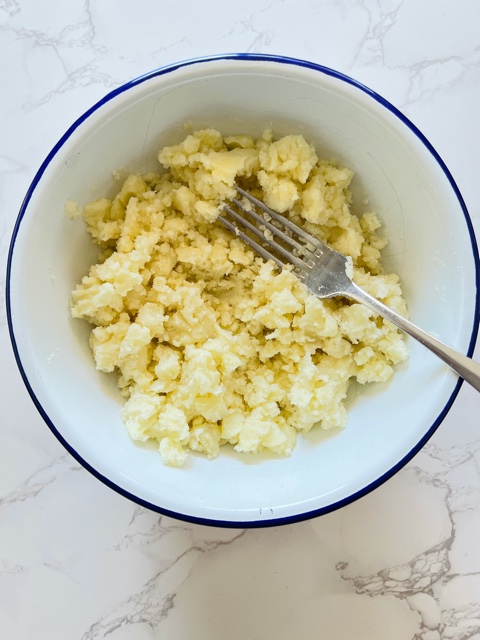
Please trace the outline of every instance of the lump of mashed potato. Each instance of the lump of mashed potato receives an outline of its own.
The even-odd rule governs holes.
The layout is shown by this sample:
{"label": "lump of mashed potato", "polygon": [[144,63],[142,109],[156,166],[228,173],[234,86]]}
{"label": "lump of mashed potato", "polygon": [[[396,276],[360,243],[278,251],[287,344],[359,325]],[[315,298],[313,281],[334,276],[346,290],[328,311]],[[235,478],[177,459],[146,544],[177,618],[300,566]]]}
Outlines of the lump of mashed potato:
{"label": "lump of mashed potato", "polygon": [[257,141],[248,135],[223,137],[218,131],[207,129],[190,134],[180,144],[162,149],[158,156],[165,173],[128,177],[114,200],[102,198],[85,206],[82,214],[94,242],[101,248],[100,258],[72,293],[71,315],[94,324],[89,340],[98,370],[118,373],[118,385],[127,399],[121,415],[133,440],[157,440],[164,463],[179,466],[185,462],[189,449],[215,458],[222,444],[230,443],[238,452],[258,452],[266,449],[279,454],[291,454],[298,432],[308,432],[317,422],[324,429],[344,427],[348,421],[344,401],[351,381],[363,383],[389,380],[395,364],[408,357],[402,333],[363,306],[343,299],[317,299],[287,269],[280,272],[273,263],[262,260],[249,247],[215,221],[224,201],[234,197],[235,182],[351,258],[355,282],[398,312],[407,315],[398,276],[384,273],[379,254],[387,241],[377,233],[380,223],[372,211],[359,218],[350,213],[352,171],[321,159],[301,135],[288,135],[276,141],[268,130]]}

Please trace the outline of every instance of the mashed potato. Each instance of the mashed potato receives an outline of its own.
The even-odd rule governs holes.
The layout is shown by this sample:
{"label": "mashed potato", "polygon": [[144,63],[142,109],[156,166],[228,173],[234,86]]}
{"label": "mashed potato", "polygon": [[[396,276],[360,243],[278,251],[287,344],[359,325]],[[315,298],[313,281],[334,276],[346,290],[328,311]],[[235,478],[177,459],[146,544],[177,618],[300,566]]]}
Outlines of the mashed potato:
{"label": "mashed potato", "polygon": [[268,130],[258,141],[247,135],[225,137],[210,128],[188,135],[182,143],[160,150],[159,161],[167,171],[158,175],[129,175],[114,200],[103,198],[85,206],[83,214],[89,233],[102,250],[100,258],[72,293],[72,316],[93,323],[90,342],[97,368],[105,372],[119,371],[118,384],[127,400],[121,414],[131,437],[136,441],[157,440],[164,463],[180,466],[185,462],[189,448],[215,458],[222,444],[231,443],[239,453],[267,450],[288,455],[294,448],[297,432],[307,432],[318,422],[323,429],[345,427],[348,420],[344,402],[351,380],[365,383],[390,379],[393,365],[408,357],[402,334],[363,306],[340,298],[321,300],[310,294],[289,270],[279,271],[216,221],[222,202],[235,196],[234,181],[352,259],[355,282],[404,316],[407,312],[397,274],[385,274],[379,255],[387,241],[377,234],[380,224],[375,214],[367,211],[360,219],[350,213],[352,171],[319,158],[302,136],[292,135],[276,140]]}

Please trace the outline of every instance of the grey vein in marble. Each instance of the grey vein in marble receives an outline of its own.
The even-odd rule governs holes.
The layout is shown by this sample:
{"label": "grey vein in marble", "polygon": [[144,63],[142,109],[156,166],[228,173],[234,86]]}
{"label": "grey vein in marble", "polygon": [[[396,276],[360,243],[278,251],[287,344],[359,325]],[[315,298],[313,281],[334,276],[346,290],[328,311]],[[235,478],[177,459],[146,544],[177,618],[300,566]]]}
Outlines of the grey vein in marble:
{"label": "grey vein in marble", "polygon": [[65,454],[60,457],[53,459],[51,462],[32,473],[28,478],[13,491],[0,498],[0,509],[14,503],[24,502],[38,496],[42,491],[56,480],[56,473],[59,468],[77,471],[82,469],[69,454]]}
{"label": "grey vein in marble", "polygon": [[[190,556],[199,556],[212,551],[222,546],[229,545],[243,537],[248,532],[244,529],[228,540],[204,541],[188,548],[172,560],[167,567],[156,573],[143,587],[140,591],[134,594],[116,608],[115,611],[97,621],[82,635],[81,640],[94,640],[100,637],[105,637],[120,627],[128,625],[146,624],[154,631],[168,615],[174,605],[177,590],[188,578],[195,564],[195,560],[191,561]],[[166,590],[163,581],[167,578],[175,583],[176,588]],[[174,571],[178,573],[173,579],[171,575]]]}
{"label": "grey vein in marble", "polygon": [[[414,473],[421,482],[443,489],[446,494],[445,501],[451,526],[451,534],[440,543],[414,557],[406,564],[383,569],[375,574],[351,577],[344,573],[348,566],[347,562],[340,562],[335,566],[344,579],[351,584],[359,595],[366,594],[372,597],[381,597],[389,595],[405,600],[412,610],[418,612],[422,619],[420,631],[412,640],[432,640],[436,637],[457,640],[467,640],[480,633],[480,601],[465,604],[460,610],[442,609],[439,599],[440,590],[456,578],[466,576],[480,576],[480,572],[463,573],[459,574],[452,571],[450,556],[455,539],[457,528],[455,517],[456,513],[478,507],[478,501],[480,497],[480,487],[461,487],[455,490],[448,480],[448,474],[453,470],[473,460],[478,469],[475,455],[480,449],[480,439],[463,448],[442,450],[434,444],[428,444],[423,452],[443,465],[437,472],[428,472],[417,466],[412,466],[401,473]],[[473,503],[476,507],[463,504],[462,498],[466,495],[475,497]],[[433,629],[437,635],[432,635]]]}

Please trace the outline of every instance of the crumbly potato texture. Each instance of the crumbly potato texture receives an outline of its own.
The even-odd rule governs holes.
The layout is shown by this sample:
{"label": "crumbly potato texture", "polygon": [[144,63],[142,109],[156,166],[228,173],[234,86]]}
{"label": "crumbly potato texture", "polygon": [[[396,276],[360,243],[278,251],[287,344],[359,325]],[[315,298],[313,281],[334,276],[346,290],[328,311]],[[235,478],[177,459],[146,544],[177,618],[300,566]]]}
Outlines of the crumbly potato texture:
{"label": "crumbly potato texture", "polygon": [[387,240],[377,233],[381,223],[372,211],[357,217],[350,212],[352,171],[318,158],[314,148],[299,134],[275,139],[269,130],[256,140],[248,135],[224,137],[211,128],[189,135],[180,144],[160,150],[159,157],[164,173],[128,176],[113,200],[102,198],[83,207],[83,218],[94,242],[101,248],[99,260],[72,293],[71,314],[94,325],[89,340],[98,370],[117,373],[120,390],[127,399],[121,414],[131,437],[137,441],[157,440],[164,463],[181,467],[192,449],[214,459],[223,444],[230,443],[239,452],[271,451],[283,455],[292,453],[298,432],[307,432],[317,423],[324,429],[346,427],[348,415],[343,402],[353,379],[362,384],[390,379],[394,365],[408,358],[402,333],[363,306],[342,298],[320,299],[311,294],[289,269],[280,270],[271,262],[266,262],[216,220],[224,202],[235,196],[234,182],[352,259],[355,282],[402,315],[408,315],[397,274],[386,274],[379,259]]}

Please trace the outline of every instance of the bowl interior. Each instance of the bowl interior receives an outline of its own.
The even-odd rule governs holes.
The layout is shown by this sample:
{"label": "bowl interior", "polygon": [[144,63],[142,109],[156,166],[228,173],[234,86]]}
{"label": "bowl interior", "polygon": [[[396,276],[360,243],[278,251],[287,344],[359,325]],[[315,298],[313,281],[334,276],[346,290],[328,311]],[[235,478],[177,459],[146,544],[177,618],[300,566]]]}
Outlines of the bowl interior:
{"label": "bowl interior", "polygon": [[172,511],[182,516],[226,523],[267,522],[327,508],[360,492],[386,474],[411,452],[437,421],[457,385],[457,377],[423,347],[409,340],[410,358],[387,385],[354,386],[349,400],[350,420],[347,429],[334,435],[317,429],[299,439],[292,457],[240,456],[228,448],[213,462],[193,454],[183,469],[164,467],[154,446],[138,446],[131,441],[119,417],[122,402],[113,377],[96,372],[88,343],[89,325],[69,317],[69,293],[95,260],[95,251],[82,223],[64,218],[64,202],[70,198],[82,204],[119,189],[111,173],[118,169],[143,172],[158,169],[156,158],[159,148],[184,138],[184,123],[190,121],[194,128],[213,126],[226,134],[247,133],[257,135],[269,127],[277,134],[301,133],[316,146],[319,155],[338,160],[354,170],[355,211],[376,210],[391,241],[384,253],[384,265],[400,274],[413,321],[460,351],[467,352],[474,325],[476,287],[472,243],[462,209],[445,173],[417,135],[391,111],[360,88],[328,74],[290,64],[233,60],[219,60],[198,63],[148,78],[121,91],[90,113],[63,139],[36,183],[18,230],[13,253],[10,285],[12,326],[21,363],[32,390],[50,421],[74,451],[100,474],[121,489],[157,508]]}

